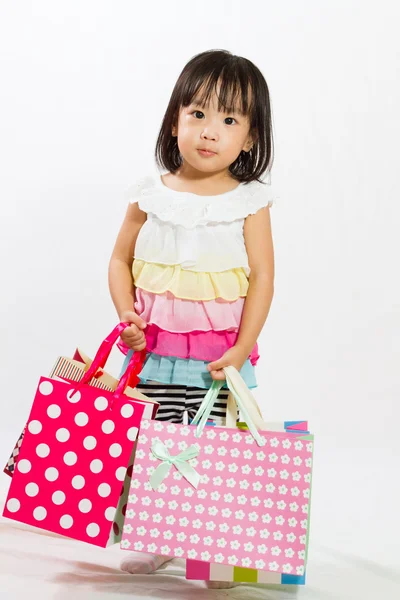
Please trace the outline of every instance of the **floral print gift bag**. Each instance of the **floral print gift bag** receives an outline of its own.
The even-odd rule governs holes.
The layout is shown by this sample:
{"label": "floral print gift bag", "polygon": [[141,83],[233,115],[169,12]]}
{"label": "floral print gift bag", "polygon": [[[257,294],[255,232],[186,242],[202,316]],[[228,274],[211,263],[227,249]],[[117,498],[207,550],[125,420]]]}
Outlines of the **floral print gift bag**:
{"label": "floral print gift bag", "polygon": [[237,371],[232,367],[227,367],[225,371],[228,386],[249,430],[225,427],[204,427],[223,382],[214,382],[191,425],[181,425],[143,419],[138,440],[121,547],[128,550],[149,552],[218,564],[284,574],[293,573],[302,577],[306,564],[309,526],[309,512],[312,468],[313,436],[267,430],[254,398]]}

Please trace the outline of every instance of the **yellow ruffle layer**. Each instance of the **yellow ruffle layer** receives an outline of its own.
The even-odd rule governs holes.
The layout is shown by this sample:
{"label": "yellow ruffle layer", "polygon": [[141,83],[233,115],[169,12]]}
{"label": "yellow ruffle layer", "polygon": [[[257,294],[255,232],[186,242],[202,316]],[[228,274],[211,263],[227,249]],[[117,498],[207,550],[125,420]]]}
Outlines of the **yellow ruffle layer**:
{"label": "yellow ruffle layer", "polygon": [[227,271],[211,273],[207,272],[196,272],[182,269],[180,265],[173,266],[150,263],[135,259],[132,269],[135,286],[149,292],[157,294],[163,294],[168,291],[178,298],[196,301],[203,301],[214,300],[218,298],[228,301],[234,301],[247,295],[248,287],[248,279],[243,268],[232,269]]}

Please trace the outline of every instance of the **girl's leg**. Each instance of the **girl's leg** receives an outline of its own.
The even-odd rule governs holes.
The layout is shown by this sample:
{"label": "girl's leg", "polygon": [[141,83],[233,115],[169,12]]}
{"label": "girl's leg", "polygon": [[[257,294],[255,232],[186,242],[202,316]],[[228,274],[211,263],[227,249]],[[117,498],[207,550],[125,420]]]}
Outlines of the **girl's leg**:
{"label": "girl's leg", "polygon": [[[159,402],[160,406],[156,418],[158,420],[167,421],[175,423],[182,423],[185,409],[185,402],[186,386],[168,386],[154,382],[148,382],[145,384],[138,384],[136,388],[138,391]],[[132,552],[121,562],[121,569],[132,574],[147,574],[155,572],[163,564],[173,559],[173,557],[152,554],[150,553],[138,553]]]}

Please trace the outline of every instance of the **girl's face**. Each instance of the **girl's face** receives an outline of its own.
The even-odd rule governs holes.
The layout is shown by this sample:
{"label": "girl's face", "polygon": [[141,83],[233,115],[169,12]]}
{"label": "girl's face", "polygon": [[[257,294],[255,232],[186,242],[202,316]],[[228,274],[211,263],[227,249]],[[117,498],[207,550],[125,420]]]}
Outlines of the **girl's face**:
{"label": "girl's face", "polygon": [[[180,109],[177,127],[172,128],[172,135],[177,137],[179,150],[184,160],[197,170],[207,172],[221,171],[227,169],[237,158],[242,150],[248,152],[253,144],[249,131],[250,126],[248,117],[236,112],[226,113],[217,111],[218,103],[215,94],[207,107],[198,105],[195,98],[189,106]],[[211,154],[206,153],[201,150],[210,150]]]}

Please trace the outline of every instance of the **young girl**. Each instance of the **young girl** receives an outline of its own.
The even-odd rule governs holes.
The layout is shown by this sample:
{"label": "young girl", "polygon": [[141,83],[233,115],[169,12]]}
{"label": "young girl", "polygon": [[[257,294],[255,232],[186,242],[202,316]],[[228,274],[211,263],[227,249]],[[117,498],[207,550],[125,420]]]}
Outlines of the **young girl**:
{"label": "young girl", "polygon": [[[223,367],[231,365],[237,368],[250,388],[256,386],[254,367],[258,358],[256,341],[267,317],[273,297],[274,277],[274,260],[269,208],[272,203],[270,188],[260,179],[270,170],[272,163],[272,126],[268,86],[260,70],[249,60],[221,50],[200,53],[189,61],[178,78],[163,120],[156,147],[156,163],[168,171],[162,176],[156,172],[140,179],[129,191],[130,204],[116,242],[109,266],[109,287],[120,321],[132,323],[121,336],[124,350],[128,352],[124,368],[133,352],[147,348],[147,356],[137,389],[161,403],[156,419],[182,424],[185,411],[191,421],[213,380],[225,380]],[[139,560],[134,553],[121,567],[132,573],[151,573],[170,558],[145,554]],[[210,418],[218,425],[223,425],[228,391],[224,385]],[[215,584],[211,587],[231,587],[232,584]]]}

